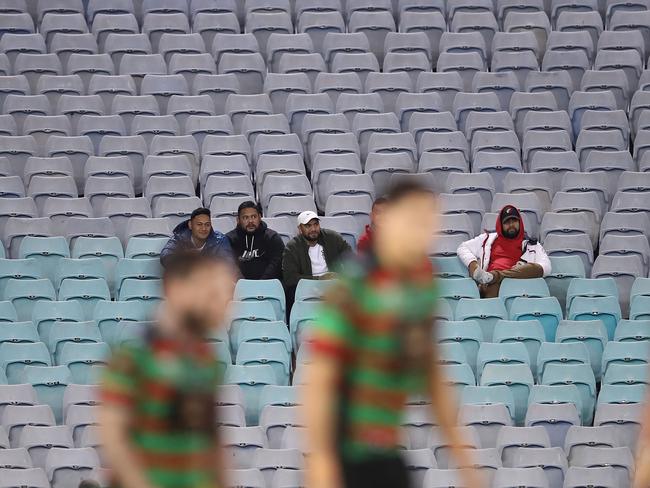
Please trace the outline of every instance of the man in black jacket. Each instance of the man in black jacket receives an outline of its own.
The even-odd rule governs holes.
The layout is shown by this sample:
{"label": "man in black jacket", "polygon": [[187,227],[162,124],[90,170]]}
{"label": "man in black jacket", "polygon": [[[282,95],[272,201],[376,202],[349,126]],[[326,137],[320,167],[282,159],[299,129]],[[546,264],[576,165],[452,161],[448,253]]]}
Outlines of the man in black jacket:
{"label": "man in black jacket", "polygon": [[257,204],[251,201],[241,203],[238,209],[237,227],[226,234],[230,242],[234,256],[243,278],[256,280],[281,278],[282,257],[285,246],[280,236],[274,231],[268,228],[266,223],[261,220],[261,212]]}

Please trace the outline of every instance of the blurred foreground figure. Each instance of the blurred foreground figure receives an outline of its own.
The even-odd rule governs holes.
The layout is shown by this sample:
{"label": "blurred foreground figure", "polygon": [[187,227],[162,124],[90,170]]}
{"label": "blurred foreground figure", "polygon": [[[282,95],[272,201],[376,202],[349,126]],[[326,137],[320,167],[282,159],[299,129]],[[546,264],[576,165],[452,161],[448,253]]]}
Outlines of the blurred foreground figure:
{"label": "blurred foreground figure", "polygon": [[163,276],[164,301],[157,324],[147,331],[142,344],[125,346],[115,354],[106,374],[103,387],[100,423],[107,457],[114,470],[114,488],[216,488],[222,486],[222,468],[215,427],[215,391],[221,379],[221,371],[211,349],[204,339],[216,325],[221,323],[234,288],[233,270],[230,264],[202,254],[186,252],[169,256]]}
{"label": "blurred foreground figure", "polygon": [[631,488],[650,488],[650,403],[646,394],[646,401],[645,406],[642,412],[641,421],[642,425],[638,440],[635,466],[634,481]]}
{"label": "blurred foreground figure", "polygon": [[[404,181],[395,185],[387,195],[388,201],[382,214],[382,225],[376,229],[370,252],[349,265],[337,284],[332,287],[311,338],[312,362],[308,365],[304,404],[309,449],[307,488],[404,488],[409,486],[408,473],[399,453],[401,421],[408,395],[428,392],[432,400],[432,414],[447,436],[459,466],[473,466],[469,455],[458,447],[463,444],[454,425],[457,412],[451,391],[445,383],[435,359],[432,320],[437,294],[428,252],[436,226],[436,197],[430,190],[412,181]],[[463,471],[466,487],[481,488],[480,479],[475,471]]]}

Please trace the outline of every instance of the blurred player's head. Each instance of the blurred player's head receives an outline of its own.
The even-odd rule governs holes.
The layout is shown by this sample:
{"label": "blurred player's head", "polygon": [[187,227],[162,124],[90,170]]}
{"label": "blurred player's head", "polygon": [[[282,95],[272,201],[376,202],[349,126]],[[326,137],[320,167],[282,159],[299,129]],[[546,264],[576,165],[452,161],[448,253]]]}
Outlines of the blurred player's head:
{"label": "blurred player's head", "polygon": [[381,260],[390,261],[393,265],[407,267],[421,263],[422,258],[428,255],[436,228],[437,199],[433,191],[420,183],[410,179],[396,182],[390,189],[386,196],[387,201],[381,215],[381,225],[376,230],[375,250]]}
{"label": "blurred player's head", "polygon": [[197,208],[192,213],[188,225],[192,234],[192,238],[198,243],[202,243],[206,241],[212,232],[211,217],[211,213],[209,209],[205,208]]}
{"label": "blurred player's head", "polygon": [[164,312],[169,319],[169,323],[178,330],[197,336],[203,336],[223,321],[227,305],[231,301],[234,288],[235,276],[231,264],[225,261],[198,253],[182,252],[169,257],[163,275],[163,286],[165,298],[165,307]]}

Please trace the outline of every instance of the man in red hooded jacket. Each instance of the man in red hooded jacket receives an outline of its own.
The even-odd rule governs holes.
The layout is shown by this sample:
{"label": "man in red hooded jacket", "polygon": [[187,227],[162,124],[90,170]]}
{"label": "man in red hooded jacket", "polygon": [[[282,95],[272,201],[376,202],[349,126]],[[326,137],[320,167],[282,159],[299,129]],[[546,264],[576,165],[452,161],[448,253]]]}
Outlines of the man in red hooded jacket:
{"label": "man in red hooded jacket", "polygon": [[471,240],[463,242],[457,250],[458,257],[468,268],[470,276],[478,283],[482,298],[492,298],[498,296],[500,284],[504,278],[522,279],[543,277],[551,273],[551,262],[541,244],[535,240],[526,238],[524,227],[524,222],[518,209],[511,205],[506,205],[499,213],[496,224],[496,232],[492,233],[485,232]]}
{"label": "man in red hooded jacket", "polygon": [[360,237],[357,243],[357,250],[360,255],[368,252],[372,245],[373,235],[380,219],[381,212],[384,208],[387,201],[386,197],[378,197],[373,203],[370,217],[371,223],[365,227],[365,232]]}

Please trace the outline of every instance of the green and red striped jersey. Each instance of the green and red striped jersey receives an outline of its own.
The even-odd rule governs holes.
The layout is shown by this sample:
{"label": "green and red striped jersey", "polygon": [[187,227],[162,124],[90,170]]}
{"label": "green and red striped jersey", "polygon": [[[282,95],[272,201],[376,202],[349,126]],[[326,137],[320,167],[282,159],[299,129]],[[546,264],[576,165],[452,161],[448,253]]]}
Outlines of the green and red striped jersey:
{"label": "green and red striped jersey", "polygon": [[426,390],[428,373],[433,357],[432,320],[437,293],[431,265],[426,259],[415,269],[407,273],[396,274],[381,268],[372,255],[356,260],[345,268],[345,273],[329,291],[313,331],[310,343],[314,355],[323,354],[341,361],[342,373],[338,398],[338,445],[344,460],[359,461],[378,456],[395,454],[400,444],[400,428],[407,397]]}
{"label": "green and red striped jersey", "polygon": [[104,377],[102,397],[103,404],[124,406],[132,411],[130,438],[134,449],[152,484],[158,488],[212,488],[216,487],[215,474],[216,421],[215,412],[215,394],[222,375],[222,370],[209,346],[203,343],[187,344],[152,333],[142,344],[124,346],[115,353]]}

